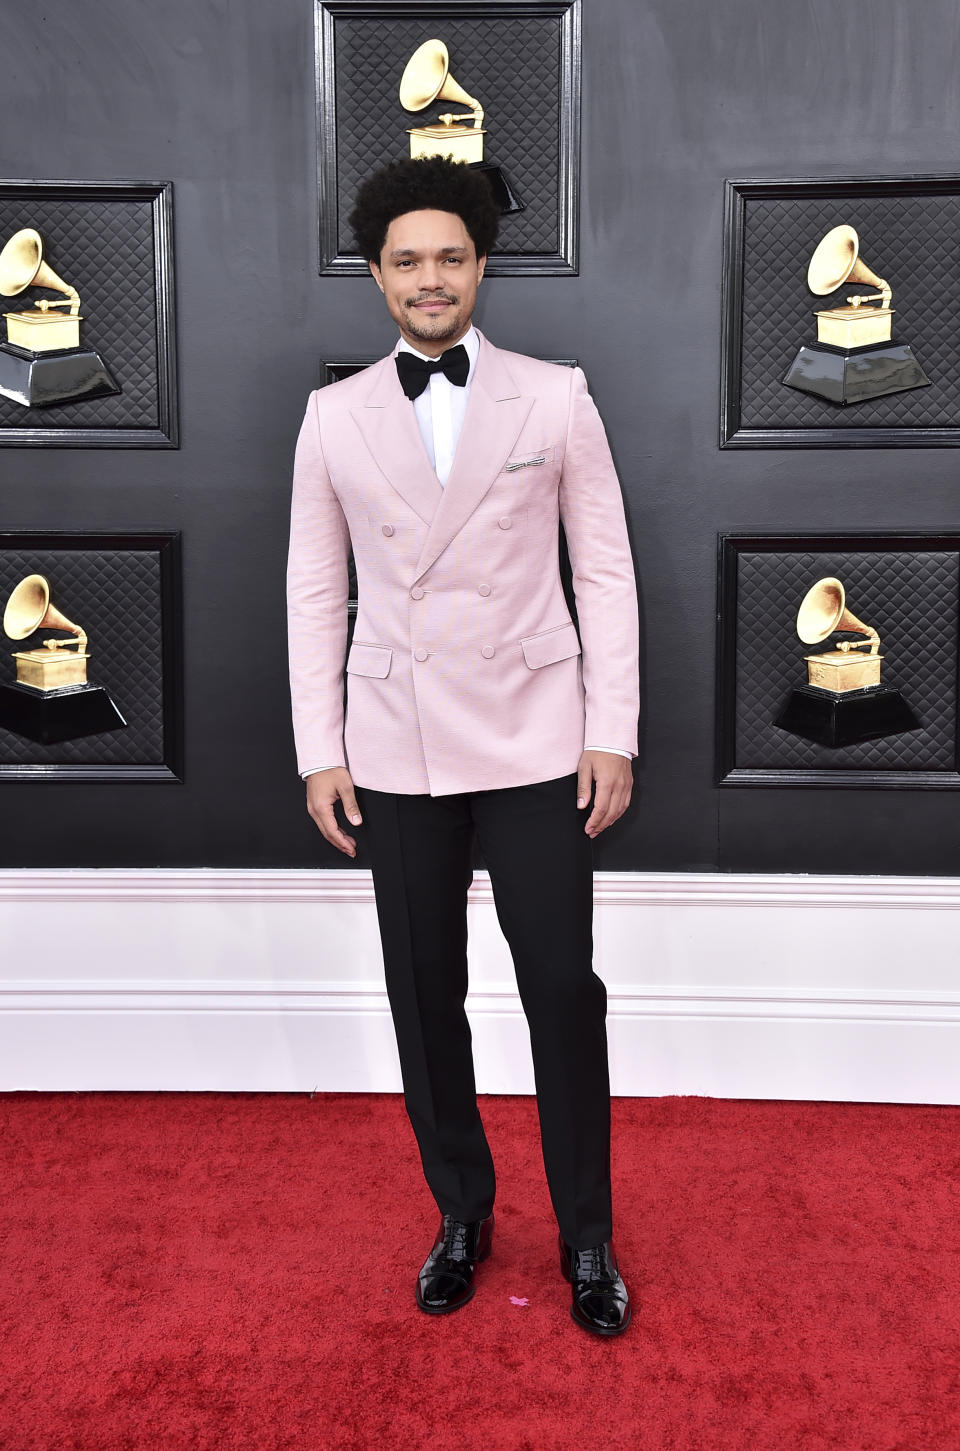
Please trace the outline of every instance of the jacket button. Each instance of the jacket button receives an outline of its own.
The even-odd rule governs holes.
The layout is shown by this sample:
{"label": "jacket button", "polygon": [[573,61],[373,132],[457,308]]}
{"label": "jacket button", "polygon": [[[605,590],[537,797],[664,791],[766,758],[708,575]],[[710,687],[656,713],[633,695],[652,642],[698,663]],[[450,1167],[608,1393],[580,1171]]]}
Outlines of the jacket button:
{"label": "jacket button", "polygon": [[504,516],[499,519],[498,524],[499,528],[503,530],[509,530],[512,525],[512,519],[508,516]]}
{"label": "jacket button", "polygon": [[424,598],[425,591],[421,587],[417,586],[411,589],[410,593],[413,600],[420,600]]}
{"label": "jacket button", "polygon": [[427,660],[429,652],[425,648],[421,647],[415,650],[414,655],[415,661],[422,662]]}
{"label": "jacket button", "polygon": [[492,659],[495,655],[495,647],[488,645],[481,648],[481,656],[486,659]]}
{"label": "jacket button", "polygon": [[386,537],[392,537],[395,531],[393,526],[385,523],[382,527],[382,534]]}
{"label": "jacket button", "polygon": [[491,593],[491,587],[487,584],[480,584],[478,587],[478,593],[484,597],[488,597]]}

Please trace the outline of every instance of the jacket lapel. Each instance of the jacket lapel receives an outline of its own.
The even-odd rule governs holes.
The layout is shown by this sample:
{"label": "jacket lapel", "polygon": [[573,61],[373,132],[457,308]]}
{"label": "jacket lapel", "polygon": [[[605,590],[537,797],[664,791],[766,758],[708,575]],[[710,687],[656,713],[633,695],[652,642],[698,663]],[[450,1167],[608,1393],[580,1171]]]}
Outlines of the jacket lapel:
{"label": "jacket lapel", "polygon": [[463,425],[450,474],[435,511],[416,569],[416,579],[424,575],[465,524],[487,493],[509,457],[533,404],[533,398],[521,396],[498,351],[481,334],[479,353]]}
{"label": "jacket lapel", "polygon": [[443,489],[432,467],[424,446],[413,407],[401,388],[392,354],[371,367],[372,385],[364,404],[351,410],[351,414],[377,464],[391,485],[422,520],[429,525],[435,516],[443,496]]}

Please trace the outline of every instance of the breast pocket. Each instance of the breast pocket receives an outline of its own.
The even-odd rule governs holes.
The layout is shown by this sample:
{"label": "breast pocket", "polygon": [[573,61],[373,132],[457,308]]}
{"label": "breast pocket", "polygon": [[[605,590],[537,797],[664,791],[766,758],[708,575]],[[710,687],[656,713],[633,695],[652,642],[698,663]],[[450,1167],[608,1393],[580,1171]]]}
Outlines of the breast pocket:
{"label": "breast pocket", "polygon": [[541,449],[531,450],[526,450],[509,459],[505,465],[503,471],[508,474],[514,474],[525,469],[533,470],[545,467],[553,463],[556,451],[553,445]]}

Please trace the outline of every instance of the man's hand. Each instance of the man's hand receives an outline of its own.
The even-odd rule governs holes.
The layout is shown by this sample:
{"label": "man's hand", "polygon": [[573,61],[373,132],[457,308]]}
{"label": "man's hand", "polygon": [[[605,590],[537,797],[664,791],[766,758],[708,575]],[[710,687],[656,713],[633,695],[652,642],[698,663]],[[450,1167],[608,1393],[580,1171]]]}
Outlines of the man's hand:
{"label": "man's hand", "polygon": [[338,799],[342,802],[344,812],[352,825],[362,825],[362,820],[356,799],[353,782],[349,772],[344,766],[316,772],[306,778],[307,810],[326,840],[352,859],[356,854],[356,840],[340,829],[336,819],[334,807]]}
{"label": "man's hand", "polygon": [[632,795],[633,779],[631,760],[607,751],[584,751],[578,765],[577,804],[579,809],[587,809],[595,785],[593,809],[585,825],[586,834],[593,838],[621,817],[629,804]]}

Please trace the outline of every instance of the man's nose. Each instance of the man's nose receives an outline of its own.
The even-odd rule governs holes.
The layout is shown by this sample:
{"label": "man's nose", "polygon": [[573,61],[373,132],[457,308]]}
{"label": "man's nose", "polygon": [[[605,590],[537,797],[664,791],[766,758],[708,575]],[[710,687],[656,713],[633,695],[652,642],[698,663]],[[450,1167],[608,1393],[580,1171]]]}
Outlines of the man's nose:
{"label": "man's nose", "polygon": [[443,289],[444,283],[435,264],[426,263],[421,273],[420,282],[421,291],[439,291]]}

